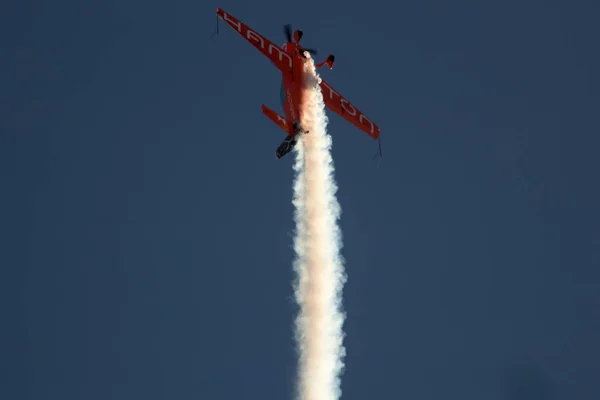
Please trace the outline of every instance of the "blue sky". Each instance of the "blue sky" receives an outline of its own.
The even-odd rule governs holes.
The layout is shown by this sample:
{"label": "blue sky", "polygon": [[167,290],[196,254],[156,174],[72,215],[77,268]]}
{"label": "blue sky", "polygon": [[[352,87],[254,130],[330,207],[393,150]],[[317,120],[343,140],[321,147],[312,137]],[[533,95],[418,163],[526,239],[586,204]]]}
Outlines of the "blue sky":
{"label": "blue sky", "polygon": [[292,397],[296,363],[292,324],[297,311],[292,293],[292,157],[276,161],[273,152],[284,137],[259,109],[262,102],[278,111],[280,75],[270,62],[223,24],[217,40],[206,40],[213,30],[217,5],[277,43],[283,43],[282,25],[287,22],[304,31],[303,44],[337,56],[334,70],[322,72],[329,83],[381,127],[384,158],[378,169],[373,159],[377,143],[337,116],[330,114],[348,281],[344,289],[346,366],[342,381],[343,398],[467,399],[599,399],[600,244],[597,177],[598,105],[597,5],[590,1],[415,1],[247,2],[117,1],[67,2],[28,1],[1,6],[0,37],[4,55],[0,68],[0,170],[2,179],[0,277],[3,316],[0,397],[14,399],[286,399]]}

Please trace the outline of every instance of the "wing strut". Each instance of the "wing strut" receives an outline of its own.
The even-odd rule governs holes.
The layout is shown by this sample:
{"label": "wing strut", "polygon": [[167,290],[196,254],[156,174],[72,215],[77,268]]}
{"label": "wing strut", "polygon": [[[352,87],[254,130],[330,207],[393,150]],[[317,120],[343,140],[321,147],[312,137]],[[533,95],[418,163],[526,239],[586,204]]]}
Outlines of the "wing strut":
{"label": "wing strut", "polygon": [[218,35],[219,33],[219,16],[217,13],[216,17],[217,21],[216,22],[216,30],[209,38],[209,40]]}
{"label": "wing strut", "polygon": [[378,158],[380,159],[377,164],[378,168],[382,157],[381,140],[381,136],[378,136],[379,152],[375,154],[374,158],[372,159],[374,160]]}

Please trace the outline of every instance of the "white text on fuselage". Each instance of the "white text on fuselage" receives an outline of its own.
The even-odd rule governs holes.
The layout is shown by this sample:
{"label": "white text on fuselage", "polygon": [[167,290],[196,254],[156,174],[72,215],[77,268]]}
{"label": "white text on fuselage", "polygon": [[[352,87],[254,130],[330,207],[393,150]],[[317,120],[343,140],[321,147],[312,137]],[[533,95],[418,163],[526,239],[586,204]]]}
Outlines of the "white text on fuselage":
{"label": "white text on fuselage", "polygon": [[279,56],[279,61],[283,63],[285,58],[287,59],[290,69],[292,69],[292,58],[283,50],[247,27],[242,23],[234,18],[229,16],[227,13],[223,12],[223,18],[231,27],[235,29],[256,47],[260,50],[267,53],[269,55],[273,55],[276,51]]}

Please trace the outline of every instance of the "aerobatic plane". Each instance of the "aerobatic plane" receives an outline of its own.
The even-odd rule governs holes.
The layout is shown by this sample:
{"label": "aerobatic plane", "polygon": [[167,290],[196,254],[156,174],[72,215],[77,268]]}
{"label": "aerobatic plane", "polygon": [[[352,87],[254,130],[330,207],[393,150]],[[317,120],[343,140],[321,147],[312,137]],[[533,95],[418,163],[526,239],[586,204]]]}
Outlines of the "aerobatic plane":
{"label": "aerobatic plane", "polygon": [[[300,112],[304,67],[306,60],[305,52],[316,54],[315,50],[302,47],[299,43],[303,35],[302,30],[295,30],[292,37],[292,31],[290,25],[284,25],[284,31],[287,41],[281,47],[276,45],[231,15],[217,7],[217,15],[271,61],[282,72],[282,82],[280,92],[280,99],[286,118],[282,117],[263,103],[262,112],[288,135],[276,150],[276,158],[279,159],[292,150],[297,142],[299,134],[308,134],[309,132],[302,127],[300,121]],[[322,79],[320,85],[326,107],[333,111],[354,125],[374,139],[378,139],[380,132],[379,127],[368,119],[365,115],[343,97]],[[326,65],[331,70],[336,57],[330,54],[324,61],[315,65],[318,69]]]}

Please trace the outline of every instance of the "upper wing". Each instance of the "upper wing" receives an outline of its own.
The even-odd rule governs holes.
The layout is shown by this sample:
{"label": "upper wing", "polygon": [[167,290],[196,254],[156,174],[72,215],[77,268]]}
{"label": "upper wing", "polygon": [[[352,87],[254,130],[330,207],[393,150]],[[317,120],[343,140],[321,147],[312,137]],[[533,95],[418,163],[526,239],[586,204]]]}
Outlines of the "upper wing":
{"label": "upper wing", "polygon": [[374,139],[377,139],[380,133],[379,127],[368,119],[363,113],[345,99],[328,84],[323,79],[320,84],[325,105],[330,109],[360,129]]}
{"label": "upper wing", "polygon": [[225,22],[244,37],[245,39],[273,62],[277,68],[284,72],[292,70],[292,58],[284,50],[253,30],[243,23],[221,9],[217,7],[217,15],[222,18]]}

